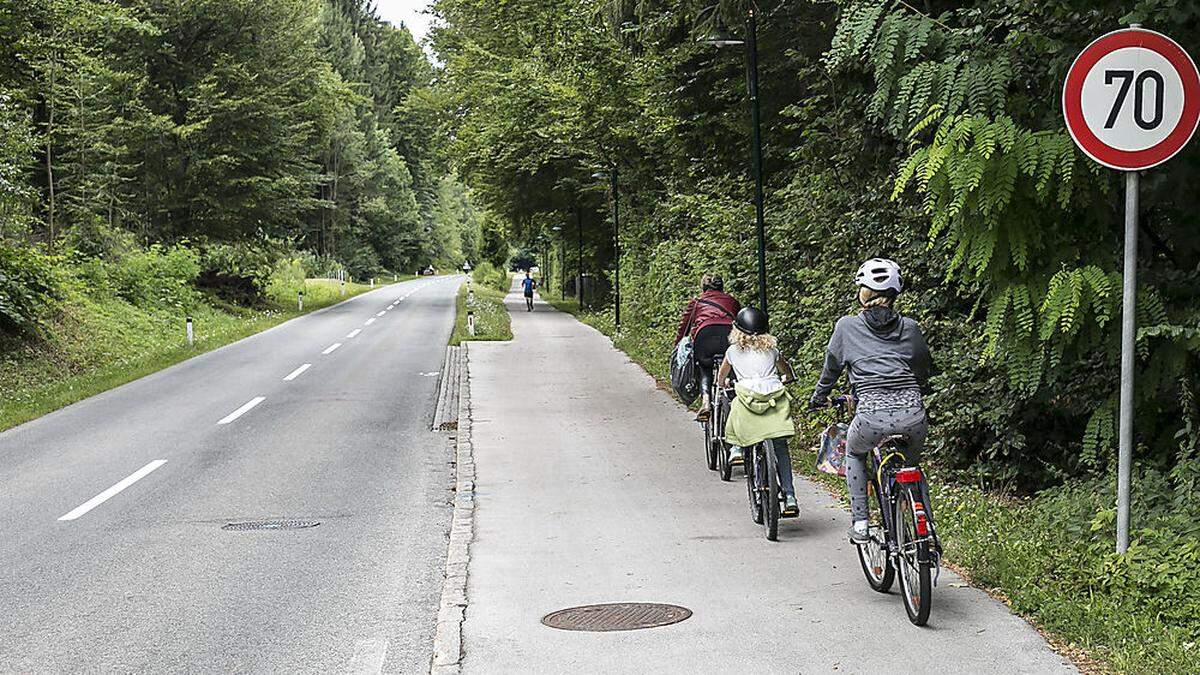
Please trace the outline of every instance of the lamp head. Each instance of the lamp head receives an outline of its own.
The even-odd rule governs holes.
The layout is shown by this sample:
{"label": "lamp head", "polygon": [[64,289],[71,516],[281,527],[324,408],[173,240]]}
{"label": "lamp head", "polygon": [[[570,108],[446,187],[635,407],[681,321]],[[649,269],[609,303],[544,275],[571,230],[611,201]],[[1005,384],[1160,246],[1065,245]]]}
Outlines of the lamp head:
{"label": "lamp head", "polygon": [[738,46],[745,44],[745,40],[738,37],[731,33],[726,26],[722,22],[718,22],[714,29],[708,34],[698,39],[697,41],[717,47]]}

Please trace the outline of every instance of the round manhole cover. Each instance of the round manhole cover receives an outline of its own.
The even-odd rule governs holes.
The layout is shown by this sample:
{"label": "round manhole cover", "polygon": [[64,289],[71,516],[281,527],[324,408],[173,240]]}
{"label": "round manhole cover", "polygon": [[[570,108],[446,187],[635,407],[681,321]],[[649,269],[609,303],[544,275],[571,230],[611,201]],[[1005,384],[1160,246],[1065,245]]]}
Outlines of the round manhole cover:
{"label": "round manhole cover", "polygon": [[290,530],[311,528],[320,525],[320,521],[310,520],[280,519],[263,520],[232,522],[222,525],[221,530],[238,531],[281,530]]}
{"label": "round manhole cover", "polygon": [[543,617],[542,623],[552,628],[567,630],[600,632],[644,629],[668,625],[684,621],[692,615],[692,611],[681,606],[655,603],[613,603],[574,607],[553,612]]}

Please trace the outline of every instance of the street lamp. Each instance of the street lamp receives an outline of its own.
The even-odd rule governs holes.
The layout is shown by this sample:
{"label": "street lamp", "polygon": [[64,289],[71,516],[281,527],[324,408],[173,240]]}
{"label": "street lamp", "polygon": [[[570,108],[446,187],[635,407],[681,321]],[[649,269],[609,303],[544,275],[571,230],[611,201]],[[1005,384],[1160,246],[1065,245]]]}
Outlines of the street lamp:
{"label": "street lamp", "polygon": [[596,179],[610,178],[613,205],[613,236],[615,265],[614,282],[614,321],[616,329],[620,330],[620,311],[621,307],[620,288],[620,263],[621,253],[619,239],[619,213],[618,168],[614,165],[610,172],[596,172],[591,176]]}
{"label": "street lamp", "polygon": [[[565,242],[560,240],[560,300],[565,301]],[[558,232],[562,231],[562,227],[558,225],[551,226],[551,231]]]}
{"label": "street lamp", "polygon": [[761,309],[767,313],[765,247],[765,237],[763,193],[761,127],[758,80],[756,9],[752,3],[747,13],[746,36],[744,40],[732,35],[720,23],[713,33],[700,39],[699,42],[721,47],[745,45],[746,49],[748,84],[752,124],[751,154],[755,181],[755,198],[758,258],[758,301]]}

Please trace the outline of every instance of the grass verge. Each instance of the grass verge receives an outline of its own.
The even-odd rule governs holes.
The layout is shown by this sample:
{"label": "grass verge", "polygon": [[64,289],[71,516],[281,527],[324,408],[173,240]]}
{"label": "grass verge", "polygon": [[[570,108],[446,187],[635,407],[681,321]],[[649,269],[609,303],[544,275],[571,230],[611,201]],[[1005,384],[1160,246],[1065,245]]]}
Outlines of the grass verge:
{"label": "grass verge", "polygon": [[[1124,557],[1113,553],[1113,477],[1056,487],[1024,500],[953,482],[929,465],[936,515],[948,562],[974,585],[1001,600],[1041,631],[1055,648],[1087,672],[1169,673],[1200,673],[1200,543],[1168,527],[1142,528]],[[668,362],[670,345],[659,334],[675,327],[615,330],[611,311],[581,311],[575,301],[554,298],[548,302],[609,336],[619,348],[669,390]],[[845,481],[816,471],[815,441],[822,426],[831,422],[827,414],[798,418],[798,440],[792,444],[794,471],[815,480],[845,500]],[[793,391],[803,401],[809,392]]]}
{"label": "grass verge", "polygon": [[[455,347],[465,341],[503,341],[512,339],[510,318],[504,303],[505,293],[491,286],[472,284],[473,300],[468,300],[468,287],[464,284],[459,290],[456,302],[456,316],[455,327],[448,344]],[[475,322],[475,334],[471,335],[468,329],[468,310],[474,314]]]}
{"label": "grass verge", "polygon": [[295,317],[318,310],[371,289],[368,285],[348,283],[343,297],[336,281],[328,279],[306,279],[304,312],[293,304],[275,300],[260,308],[251,309],[209,299],[193,309],[194,345],[186,344],[185,318],[180,312],[162,308],[142,308],[115,297],[97,297],[77,289],[72,291],[60,314],[50,323],[43,339],[6,345],[0,351],[0,432],[78,401],[262,331]]}

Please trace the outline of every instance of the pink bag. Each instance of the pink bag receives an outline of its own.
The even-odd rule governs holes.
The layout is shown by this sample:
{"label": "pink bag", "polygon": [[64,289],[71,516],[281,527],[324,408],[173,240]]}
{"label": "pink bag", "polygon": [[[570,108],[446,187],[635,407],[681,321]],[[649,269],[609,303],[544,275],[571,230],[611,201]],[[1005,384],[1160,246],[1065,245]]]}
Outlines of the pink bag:
{"label": "pink bag", "polygon": [[817,460],[817,466],[818,470],[832,475],[845,476],[846,434],[849,425],[841,422],[829,425],[821,435],[821,442]]}

